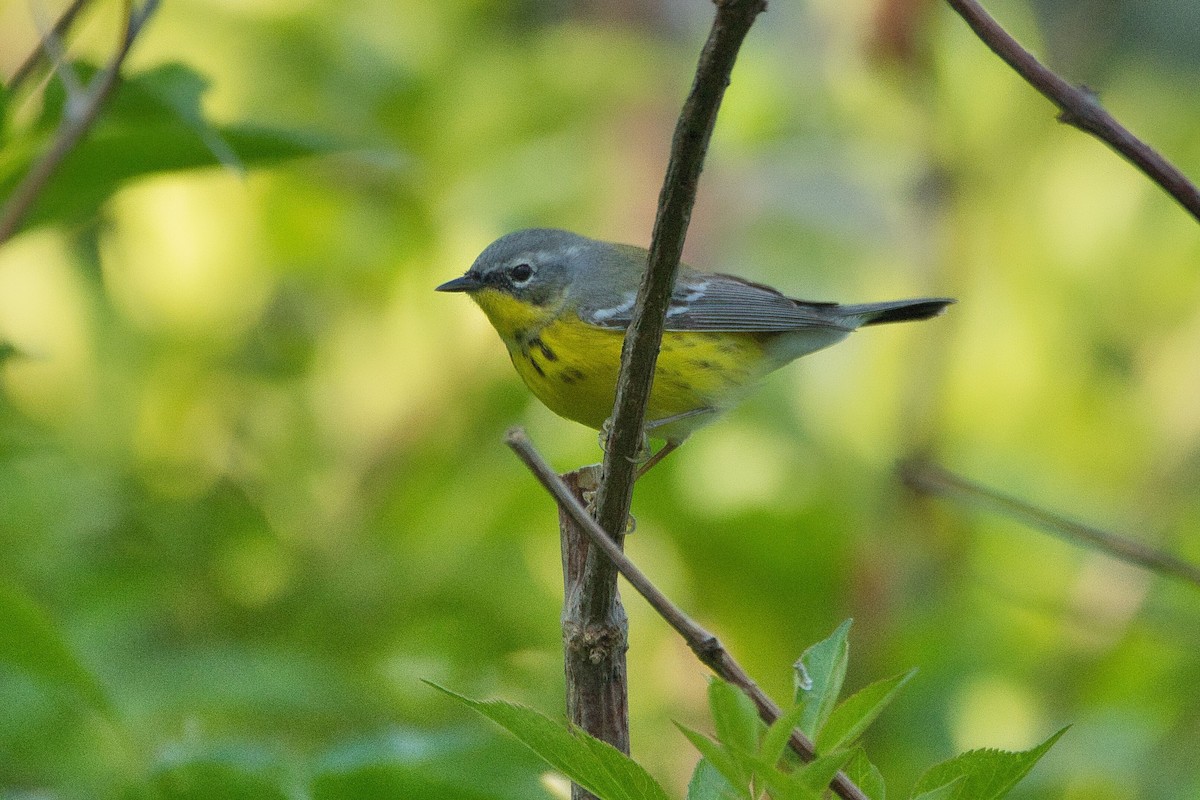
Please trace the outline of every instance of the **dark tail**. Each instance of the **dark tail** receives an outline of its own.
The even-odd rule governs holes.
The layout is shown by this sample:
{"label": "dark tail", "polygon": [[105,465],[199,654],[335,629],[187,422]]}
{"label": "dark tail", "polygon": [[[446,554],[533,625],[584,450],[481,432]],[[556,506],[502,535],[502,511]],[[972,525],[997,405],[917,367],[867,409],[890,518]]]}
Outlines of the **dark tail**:
{"label": "dark tail", "polygon": [[926,298],[922,299],[905,300],[842,306],[837,311],[847,316],[862,318],[861,326],[907,321],[927,319],[941,314],[947,306],[956,301],[948,298]]}

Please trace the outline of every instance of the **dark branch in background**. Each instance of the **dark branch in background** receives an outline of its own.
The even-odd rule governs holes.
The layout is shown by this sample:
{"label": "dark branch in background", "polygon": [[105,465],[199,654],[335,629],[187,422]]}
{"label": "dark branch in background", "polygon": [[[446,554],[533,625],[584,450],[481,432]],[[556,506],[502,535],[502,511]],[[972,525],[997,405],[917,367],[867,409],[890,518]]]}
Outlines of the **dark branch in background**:
{"label": "dark branch in background", "polygon": [[63,119],[51,145],[41,159],[34,164],[13,192],[0,213],[0,245],[14,235],[59,166],[90,130],[118,83],[121,68],[136,38],[159,4],[159,0],[147,0],[136,10],[130,1],[125,4],[125,22],[118,47],[105,69],[95,76],[82,97],[73,97],[68,93]]}
{"label": "dark branch in background", "polygon": [[[630,327],[625,337],[611,429],[604,458],[602,483],[596,499],[596,519],[604,530],[617,537],[623,533],[630,508],[637,457],[641,448],[645,413],[669,301],[675,280],[706,151],[725,90],[740,46],[758,14],[766,8],[765,0],[716,0],[716,16],[699,60],[695,78],[677,124],[650,245],[646,275],[640,287]],[[596,603],[607,600],[600,595]]]}
{"label": "dark branch in background", "polygon": [[[724,680],[741,688],[753,701],[761,718],[769,725],[781,715],[780,707],[765,694],[726,650],[717,638],[690,618],[661,592],[619,548],[573,495],[567,486],[536,450],[523,430],[515,427],[506,434],[506,442],[556,500],[559,506],[591,539],[593,544],[607,556],[621,574],[671,627],[680,634],[698,659]],[[840,771],[831,784],[832,790],[844,800],[868,800],[861,790]],[[790,742],[791,748],[806,762],[816,757],[813,743],[799,731],[793,730]]]}
{"label": "dark branch in background", "polygon": [[1064,539],[1099,550],[1110,556],[1147,569],[1157,574],[1182,580],[1200,588],[1200,567],[1130,538],[1111,533],[1055,514],[954,474],[935,464],[920,459],[901,463],[899,470],[902,479],[911,488],[921,493],[950,498],[983,507]]}
{"label": "dark branch in background", "polygon": [[50,29],[43,37],[40,43],[16,70],[5,88],[11,94],[17,92],[32,75],[44,59],[54,57],[51,51],[57,42],[61,42],[65,37],[76,20],[80,12],[89,4],[90,0],[73,0]]}
{"label": "dark branch in background", "polygon": [[1173,165],[1152,148],[1135,136],[1104,109],[1094,94],[1085,88],[1074,86],[1046,67],[1025,49],[974,0],[946,0],[967,23],[985,44],[1036,89],[1060,109],[1059,120],[1096,137],[1134,165],[1169,194],[1195,218],[1200,222],[1200,190]]}

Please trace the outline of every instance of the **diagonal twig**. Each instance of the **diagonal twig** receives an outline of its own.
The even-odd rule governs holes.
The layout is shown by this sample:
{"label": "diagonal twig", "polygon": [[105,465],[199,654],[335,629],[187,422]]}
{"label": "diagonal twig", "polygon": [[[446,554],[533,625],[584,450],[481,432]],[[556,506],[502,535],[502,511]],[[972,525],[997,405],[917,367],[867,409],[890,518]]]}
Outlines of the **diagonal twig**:
{"label": "diagonal twig", "polygon": [[56,43],[61,42],[73,25],[82,10],[89,4],[92,0],[73,0],[59,17],[51,28],[42,38],[39,44],[26,58],[13,74],[5,88],[11,94],[17,92],[32,75],[39,65],[50,53]]}
{"label": "diagonal twig", "polygon": [[[696,656],[718,676],[743,690],[753,701],[761,718],[769,725],[781,715],[780,707],[765,694],[712,633],[703,628],[664,595],[636,565],[626,556],[573,495],[561,478],[537,451],[525,432],[519,427],[507,431],[506,442],[565,511],[581,527],[621,574],[674,630],[679,633]],[[869,800],[844,773],[839,772],[831,784],[831,789],[844,800]],[[797,729],[792,731],[790,747],[805,761],[812,761],[816,755],[813,743]]]}
{"label": "diagonal twig", "polygon": [[948,4],[962,17],[982,41],[1031,85],[1060,109],[1059,120],[1094,136],[1130,162],[1177,201],[1188,212],[1200,222],[1200,190],[1177,168],[1155,150],[1133,134],[1104,109],[1095,95],[1084,87],[1074,86],[1042,64],[974,0],[947,0]]}
{"label": "diagonal twig", "polygon": [[1061,538],[1099,550],[1111,556],[1167,577],[1177,578],[1200,588],[1200,567],[1141,542],[1088,525],[1040,508],[955,474],[931,462],[915,459],[904,462],[898,467],[901,477],[908,486],[920,492],[969,502],[994,511]]}
{"label": "diagonal twig", "polygon": [[[603,529],[616,536],[623,532],[630,508],[638,452],[641,447],[644,417],[669,301],[673,289],[702,166],[723,94],[728,85],[738,50],[755,19],[766,7],[766,0],[716,0],[716,16],[701,54],[694,81],[677,123],[653,231],[646,273],[639,290],[631,323],[625,337],[611,429],[605,450],[603,478],[596,500],[596,518]],[[608,600],[601,594],[596,597],[597,609]]]}
{"label": "diagonal twig", "polygon": [[138,9],[133,7],[131,0],[125,3],[125,19],[119,44],[105,69],[94,77],[88,87],[85,97],[79,99],[68,97],[63,119],[50,146],[19,183],[0,212],[0,245],[9,240],[17,231],[39,196],[63,161],[90,130],[118,83],[122,66],[136,38],[159,4],[160,0],[146,0]]}

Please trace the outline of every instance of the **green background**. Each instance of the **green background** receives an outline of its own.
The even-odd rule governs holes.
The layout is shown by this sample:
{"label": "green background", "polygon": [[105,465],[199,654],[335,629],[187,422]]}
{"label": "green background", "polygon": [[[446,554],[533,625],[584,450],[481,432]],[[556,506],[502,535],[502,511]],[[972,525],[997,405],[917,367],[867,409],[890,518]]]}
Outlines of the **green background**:
{"label": "green background", "polygon": [[[0,251],[0,657],[0,798],[323,797],[552,798],[521,746],[421,682],[425,678],[472,696],[500,696],[554,712],[562,706],[557,535],[553,505],[500,440],[507,426],[521,424],[560,470],[598,460],[595,433],[554,417],[527,394],[478,308],[431,288],[461,273],[492,238],[538,224],[646,245],[673,125],[713,11],[707,2],[584,2],[177,0],[165,3],[135,47],[126,85],[89,141],[64,166],[25,231]],[[996,58],[939,2],[775,0],[749,35],[717,126],[686,250],[689,263],[770,283],[795,296],[856,302],[926,294],[960,301],[937,321],[869,330],[780,372],[736,412],[703,431],[637,487],[630,553],[670,596],[716,633],[770,694],[786,700],[798,653],[852,616],[850,690],[917,665],[921,672],[868,735],[866,746],[900,797],[928,765],[971,747],[1029,748],[1065,724],[1074,725],[1013,797],[1110,800],[1200,797],[1200,593],[969,507],[911,495],[895,477],[896,460],[916,452],[1009,493],[1200,561],[1200,237],[1194,220],[1103,145],[1054,121],[1054,110]],[[995,3],[994,13],[1028,46],[1069,77],[1100,92],[1107,107],[1191,175],[1200,177],[1200,10],[1188,1]],[[679,796],[697,756],[670,720],[708,730],[704,668],[637,597],[628,596],[633,754]],[[0,181],[5,193],[52,134],[64,93],[55,80],[7,98]],[[97,1],[72,37],[71,56],[101,64],[111,47],[120,4]],[[27,2],[0,3],[0,65],[8,75],[37,39]]]}

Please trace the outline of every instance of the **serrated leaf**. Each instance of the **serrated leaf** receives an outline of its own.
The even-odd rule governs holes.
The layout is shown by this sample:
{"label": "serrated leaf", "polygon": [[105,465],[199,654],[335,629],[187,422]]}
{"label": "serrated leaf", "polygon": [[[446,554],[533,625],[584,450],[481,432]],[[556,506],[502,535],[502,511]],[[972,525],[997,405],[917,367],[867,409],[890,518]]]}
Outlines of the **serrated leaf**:
{"label": "serrated leaf", "polygon": [[106,694],[97,680],[78,660],[47,613],[35,602],[15,586],[0,581],[0,660],[0,664],[6,664],[33,677],[45,684],[60,690],[65,690],[95,711],[110,719],[114,717]]}
{"label": "serrated leaf", "polygon": [[690,800],[743,800],[750,797],[748,790],[744,789],[739,791],[726,778],[707,758],[700,758],[689,782],[686,798]]}
{"label": "serrated leaf", "polygon": [[850,759],[842,769],[851,781],[857,785],[870,800],[886,800],[886,786],[882,775],[878,769],[867,757],[864,750],[860,747],[854,750]]}
{"label": "serrated leaf", "polygon": [[749,796],[747,788],[751,780],[752,766],[743,759],[739,759],[719,744],[703,734],[675,722],[677,727],[692,744],[732,786]]}
{"label": "serrated leaf", "polygon": [[892,700],[899,689],[916,674],[916,668],[906,673],[875,682],[857,692],[838,705],[830,715],[817,741],[818,752],[827,753],[849,746],[854,743]]}
{"label": "serrated leaf", "polygon": [[795,676],[795,703],[806,708],[798,726],[811,738],[815,740],[836,704],[843,682],[848,662],[848,633],[853,620],[848,619],[826,639],[807,648],[794,666]]}
{"label": "serrated leaf", "polygon": [[720,679],[713,677],[709,682],[708,697],[717,737],[725,748],[734,752],[746,755],[752,755],[758,752],[760,739],[765,728],[752,701],[744,692]]}
{"label": "serrated leaf", "polygon": [[797,727],[802,716],[806,711],[805,707],[797,705],[790,709],[778,718],[768,729],[762,740],[759,751],[760,758],[765,762],[773,765],[777,764],[787,747],[793,730]]}
{"label": "serrated leaf", "polygon": [[948,800],[956,795],[957,790],[964,778],[960,776],[949,783],[913,798],[911,800]]}
{"label": "serrated leaf", "polygon": [[1037,762],[1066,731],[1064,727],[1035,748],[1021,752],[1012,752],[993,749],[984,749],[969,751],[929,769],[917,783],[912,792],[914,797],[939,789],[956,780],[955,789],[945,797],[949,800],[994,800],[1002,797],[1026,775]]}
{"label": "serrated leaf", "polygon": [[530,708],[500,700],[479,701],[462,696],[435,684],[429,685],[454,698],[505,728],[550,765],[602,800],[669,800],[665,790],[637,763],[616,749],[581,730],[569,728]]}

